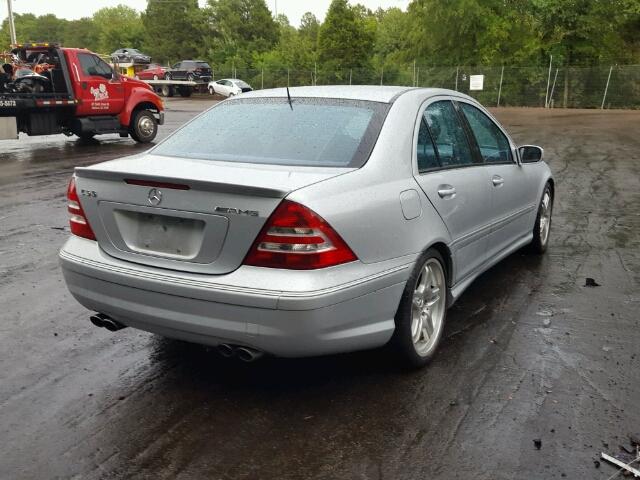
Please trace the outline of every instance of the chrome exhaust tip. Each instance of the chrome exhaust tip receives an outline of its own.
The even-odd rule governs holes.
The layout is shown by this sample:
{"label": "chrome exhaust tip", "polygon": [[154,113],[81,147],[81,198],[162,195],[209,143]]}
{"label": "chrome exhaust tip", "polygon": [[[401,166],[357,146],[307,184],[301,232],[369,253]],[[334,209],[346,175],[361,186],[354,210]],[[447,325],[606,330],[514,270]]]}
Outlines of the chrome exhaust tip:
{"label": "chrome exhaust tip", "polygon": [[103,317],[100,313],[96,315],[91,315],[90,318],[91,323],[95,326],[99,328],[104,328],[105,324],[104,325]]}
{"label": "chrome exhaust tip", "polygon": [[217,346],[217,350],[220,355],[226,358],[229,358],[235,355],[235,351],[234,347],[228,344],[221,344]]}
{"label": "chrome exhaust tip", "polygon": [[264,354],[263,352],[247,347],[238,347],[236,350],[236,354],[239,359],[243,361],[248,363],[253,362],[261,358]]}
{"label": "chrome exhaust tip", "polygon": [[127,328],[127,326],[117,321],[112,319],[106,315],[101,313],[93,315],[89,317],[92,324],[100,328],[105,328],[111,332],[115,332],[125,328]]}

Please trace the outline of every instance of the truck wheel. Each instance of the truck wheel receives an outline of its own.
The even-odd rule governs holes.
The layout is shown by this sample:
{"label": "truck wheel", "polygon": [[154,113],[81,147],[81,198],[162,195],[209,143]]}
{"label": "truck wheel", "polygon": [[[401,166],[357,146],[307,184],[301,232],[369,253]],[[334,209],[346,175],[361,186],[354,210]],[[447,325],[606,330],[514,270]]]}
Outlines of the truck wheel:
{"label": "truck wheel", "polygon": [[167,72],[164,76],[165,80],[171,80],[171,74]]}
{"label": "truck wheel", "polygon": [[187,78],[188,81],[193,82],[194,80],[194,76],[193,74],[189,74]]}
{"label": "truck wheel", "polygon": [[139,110],[134,114],[133,119],[129,127],[129,133],[134,140],[140,143],[147,143],[152,141],[156,136],[158,128],[158,122],[150,110]]}
{"label": "truck wheel", "polygon": [[161,95],[165,97],[173,97],[174,91],[172,86],[170,85],[163,85],[161,88]]}

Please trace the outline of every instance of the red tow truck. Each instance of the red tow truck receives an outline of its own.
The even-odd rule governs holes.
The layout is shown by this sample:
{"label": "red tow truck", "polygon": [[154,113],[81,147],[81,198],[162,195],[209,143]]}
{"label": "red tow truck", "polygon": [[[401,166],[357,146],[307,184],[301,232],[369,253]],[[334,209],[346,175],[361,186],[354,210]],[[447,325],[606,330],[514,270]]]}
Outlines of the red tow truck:
{"label": "red tow truck", "polygon": [[62,133],[69,136],[74,135],[87,139],[100,134],[117,133],[124,137],[130,136],[138,142],[145,143],[150,142],[156,137],[158,126],[164,124],[164,107],[161,99],[148,84],[119,74],[97,55],[85,49],[61,47],[55,44],[44,43],[34,44],[13,45],[6,65],[11,65],[12,74],[4,76],[5,81],[0,82],[0,139],[18,138],[18,131],[31,135],[46,135]]}

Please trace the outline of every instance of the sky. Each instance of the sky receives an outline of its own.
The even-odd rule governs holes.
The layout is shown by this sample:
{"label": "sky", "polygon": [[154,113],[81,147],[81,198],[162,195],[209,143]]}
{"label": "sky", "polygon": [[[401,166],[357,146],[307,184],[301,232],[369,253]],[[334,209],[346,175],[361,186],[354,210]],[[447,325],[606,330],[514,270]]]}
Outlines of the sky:
{"label": "sky", "polygon": [[[104,7],[112,7],[120,4],[124,4],[141,11],[146,8],[146,0],[12,0],[13,9],[15,13],[31,13],[38,15],[52,13],[61,18],[72,19],[91,16],[97,10]],[[302,15],[308,11],[313,12],[322,22],[331,0],[266,0],[268,6],[274,13],[277,2],[277,11],[286,15],[292,25],[298,26]],[[349,0],[353,3],[360,3],[371,9],[395,7],[406,9],[410,0]],[[5,18],[7,14],[6,0],[0,0],[0,19]],[[206,4],[205,0],[199,0],[201,5]]]}

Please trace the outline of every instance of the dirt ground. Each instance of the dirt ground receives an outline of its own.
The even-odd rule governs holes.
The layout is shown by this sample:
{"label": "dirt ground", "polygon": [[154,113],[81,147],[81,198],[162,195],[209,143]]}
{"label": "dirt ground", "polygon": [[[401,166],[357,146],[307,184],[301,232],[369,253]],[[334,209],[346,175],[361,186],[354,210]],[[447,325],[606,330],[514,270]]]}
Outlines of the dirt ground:
{"label": "dirt ground", "polygon": [[[425,370],[409,373],[399,370],[379,351],[301,360],[268,359],[249,365],[223,360],[212,350],[128,329],[113,334],[90,325],[87,311],[73,300],[64,286],[56,253],[68,235],[65,190],[73,166],[91,164],[144,150],[132,141],[112,136],[87,144],[60,136],[0,142],[0,479],[82,478],[335,479],[605,479],[616,470],[604,463],[597,469],[594,463],[602,451],[616,453],[632,431],[640,433],[640,112],[519,109],[499,109],[494,111],[518,142],[542,145],[557,182],[550,252],[541,259],[519,251],[479,278],[450,311],[444,341],[435,361]],[[160,128],[163,137],[211,103],[209,99],[168,100],[167,125]],[[584,287],[587,276],[595,279],[600,287]]]}

